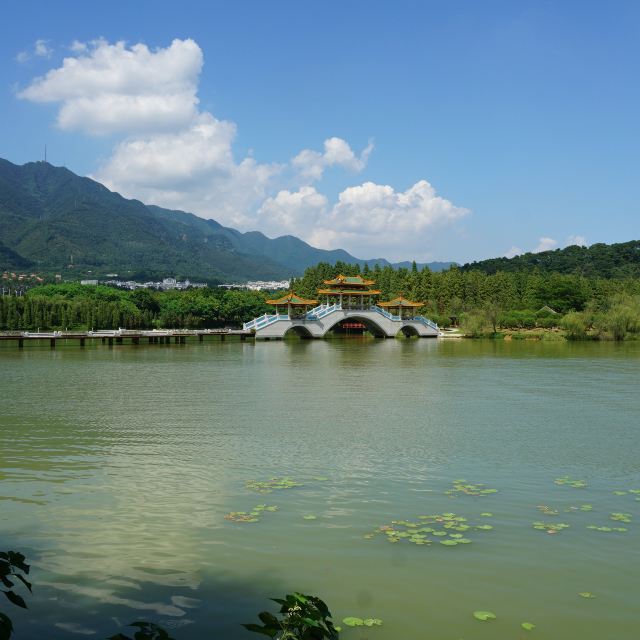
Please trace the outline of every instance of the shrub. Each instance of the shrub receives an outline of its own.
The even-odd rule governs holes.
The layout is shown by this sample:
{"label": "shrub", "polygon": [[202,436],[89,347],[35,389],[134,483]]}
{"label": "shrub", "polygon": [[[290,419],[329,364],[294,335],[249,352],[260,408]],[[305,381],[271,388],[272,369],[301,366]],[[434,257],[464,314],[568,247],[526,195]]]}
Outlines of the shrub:
{"label": "shrub", "polygon": [[587,331],[589,324],[587,317],[584,313],[574,312],[568,312],[561,320],[561,327],[565,330],[567,339],[583,339],[587,337]]}

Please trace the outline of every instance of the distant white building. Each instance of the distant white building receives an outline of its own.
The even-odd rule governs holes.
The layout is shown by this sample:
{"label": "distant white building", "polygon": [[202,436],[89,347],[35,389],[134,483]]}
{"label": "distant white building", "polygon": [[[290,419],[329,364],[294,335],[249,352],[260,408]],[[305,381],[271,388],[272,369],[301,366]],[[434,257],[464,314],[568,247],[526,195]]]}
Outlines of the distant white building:
{"label": "distant white building", "polygon": [[82,285],[87,285],[94,286],[98,285],[98,280],[96,279],[88,279],[86,280],[81,280],[80,283]]}
{"label": "distant white building", "polygon": [[283,281],[251,281],[240,284],[227,283],[218,286],[222,288],[247,290],[270,291],[288,289],[291,281],[285,280]]}

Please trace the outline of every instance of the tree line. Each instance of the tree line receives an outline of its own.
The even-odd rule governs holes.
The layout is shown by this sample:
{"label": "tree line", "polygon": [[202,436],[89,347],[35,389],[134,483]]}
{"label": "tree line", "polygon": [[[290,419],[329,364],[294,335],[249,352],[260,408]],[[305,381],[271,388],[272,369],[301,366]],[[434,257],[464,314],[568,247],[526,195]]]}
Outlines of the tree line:
{"label": "tree line", "polygon": [[[640,279],[588,277],[578,274],[562,274],[532,269],[528,271],[487,273],[453,268],[440,272],[416,268],[371,267],[339,263],[321,263],[307,269],[303,276],[292,281],[290,288],[303,297],[316,298],[323,281],[339,275],[362,275],[375,281],[375,288],[381,291],[380,300],[388,300],[398,295],[423,303],[420,312],[444,327],[460,323],[470,335],[496,334],[502,328],[517,329],[563,327],[569,337],[600,336],[623,337],[640,331]],[[265,303],[270,293],[254,291],[207,288],[182,291],[123,290],[105,286],[87,286],[71,283],[32,287],[24,296],[0,296],[0,330],[156,328],[209,328],[238,325],[274,309]]]}
{"label": "tree line", "polygon": [[265,302],[265,295],[259,292],[208,288],[161,292],[144,289],[130,291],[104,286],[89,286],[77,284],[60,284],[34,287],[23,296],[0,296],[0,330],[73,329],[146,329],[158,327],[185,328],[214,328],[229,324],[236,326],[249,319],[264,313],[270,308]]}

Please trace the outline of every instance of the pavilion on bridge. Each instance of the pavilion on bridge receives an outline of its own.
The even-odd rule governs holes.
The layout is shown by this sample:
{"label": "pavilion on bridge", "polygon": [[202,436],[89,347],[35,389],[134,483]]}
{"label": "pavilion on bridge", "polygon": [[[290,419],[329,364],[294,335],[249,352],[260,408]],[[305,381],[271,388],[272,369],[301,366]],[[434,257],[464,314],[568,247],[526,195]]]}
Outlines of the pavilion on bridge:
{"label": "pavilion on bridge", "polygon": [[[375,311],[389,314],[391,320],[400,321],[413,318],[423,303],[410,301],[401,295],[388,302],[377,302],[382,291],[372,288],[376,281],[367,279],[360,275],[352,276],[345,276],[341,274],[335,278],[322,281],[325,286],[318,289],[318,296],[325,310],[334,307],[343,311]],[[316,316],[318,300],[306,299],[299,296],[294,292],[290,292],[280,298],[265,301],[269,304],[275,306],[275,315],[291,319],[304,319],[312,308]]]}
{"label": "pavilion on bridge", "polygon": [[342,309],[347,310],[358,310],[367,309],[376,303],[376,299],[382,292],[371,287],[376,281],[364,279],[361,275],[353,276],[345,276],[340,274],[336,278],[324,281],[325,288],[318,289],[318,295],[324,298],[327,305],[339,304]]}
{"label": "pavilion on bridge", "polygon": [[267,304],[274,305],[276,310],[276,315],[281,315],[285,314],[290,318],[304,317],[309,310],[317,305],[318,301],[317,300],[305,299],[297,295],[293,292],[289,292],[288,294],[277,299],[271,300],[266,300]]}
{"label": "pavilion on bridge", "polygon": [[422,307],[424,303],[410,301],[401,295],[388,302],[379,302],[378,306],[399,317],[399,319],[407,318],[411,318],[415,316],[418,308]]}

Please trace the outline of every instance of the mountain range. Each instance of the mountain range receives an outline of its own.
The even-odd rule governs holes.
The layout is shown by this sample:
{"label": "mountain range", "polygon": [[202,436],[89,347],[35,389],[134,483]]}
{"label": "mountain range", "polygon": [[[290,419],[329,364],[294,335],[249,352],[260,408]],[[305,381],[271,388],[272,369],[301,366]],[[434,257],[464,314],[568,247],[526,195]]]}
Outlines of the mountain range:
{"label": "mountain range", "polygon": [[[187,212],[167,209],[125,198],[93,180],[45,162],[34,162],[19,166],[0,158],[0,269],[63,273],[67,277],[91,275],[98,278],[112,272],[128,279],[153,279],[173,275],[194,280],[231,281],[283,279],[302,274],[304,269],[319,262],[381,265],[391,264],[385,259],[358,259],[341,249],[324,250],[313,247],[295,236],[288,235],[272,239],[257,231],[241,232]],[[447,269],[453,262],[426,263],[433,270]],[[393,266],[411,266],[410,261]]]}

